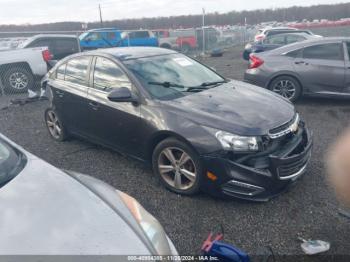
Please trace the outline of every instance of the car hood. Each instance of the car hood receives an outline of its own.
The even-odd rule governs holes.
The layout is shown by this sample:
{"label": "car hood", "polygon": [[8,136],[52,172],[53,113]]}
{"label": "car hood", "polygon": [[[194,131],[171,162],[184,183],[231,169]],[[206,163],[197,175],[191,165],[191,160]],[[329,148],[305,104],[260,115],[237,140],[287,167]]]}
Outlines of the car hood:
{"label": "car hood", "polygon": [[277,127],[291,120],[295,114],[295,108],[291,103],[271,91],[242,82],[238,81],[230,81],[230,82],[214,88],[193,94],[170,101],[163,102],[164,108],[171,112],[182,116],[200,125],[214,128],[240,135],[252,136],[255,135],[266,135],[270,129]]}
{"label": "car hood", "polygon": [[0,204],[1,208],[0,225],[0,255],[127,255],[134,254],[147,255],[151,253],[131,226],[132,222],[126,220],[93,192],[75,179],[58,169],[28,153],[27,158],[27,164],[20,174],[0,189]]}

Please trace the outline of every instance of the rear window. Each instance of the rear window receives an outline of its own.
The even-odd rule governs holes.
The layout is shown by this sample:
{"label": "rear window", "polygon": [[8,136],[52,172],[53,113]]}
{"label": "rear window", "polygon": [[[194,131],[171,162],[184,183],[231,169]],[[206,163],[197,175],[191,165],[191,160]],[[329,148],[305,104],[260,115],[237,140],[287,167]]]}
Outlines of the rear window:
{"label": "rear window", "polygon": [[87,85],[87,80],[88,68],[90,61],[90,57],[85,56],[81,57],[74,58],[68,61],[66,66],[65,73],[65,81],[66,81],[77,84],[83,85]]}
{"label": "rear window", "polygon": [[337,60],[343,60],[342,44],[340,43],[332,43],[328,44],[324,44],[311,46],[304,48],[303,53],[303,58],[314,59]]}
{"label": "rear window", "polygon": [[0,139],[0,187],[4,186],[4,185],[16,176],[23,168],[25,164],[25,158],[23,154],[19,152],[14,148],[10,145],[4,141]]}

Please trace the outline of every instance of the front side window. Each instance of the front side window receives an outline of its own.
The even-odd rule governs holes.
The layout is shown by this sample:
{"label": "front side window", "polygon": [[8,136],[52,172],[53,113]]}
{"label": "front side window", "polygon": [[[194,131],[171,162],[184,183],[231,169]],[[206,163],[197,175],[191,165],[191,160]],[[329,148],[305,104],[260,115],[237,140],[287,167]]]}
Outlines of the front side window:
{"label": "front side window", "polygon": [[302,36],[298,35],[291,35],[293,34],[289,35],[286,38],[286,43],[289,44],[302,41],[306,40],[306,38]]}
{"label": "front side window", "polygon": [[93,88],[97,89],[102,91],[109,92],[116,88],[125,87],[131,88],[131,84],[128,78],[125,74],[119,67],[119,66],[110,60],[99,56],[96,60],[93,79]]}
{"label": "front side window", "polygon": [[129,34],[129,38],[131,39],[144,38],[148,38],[149,36],[149,35],[148,31],[133,31],[135,32],[130,32]]}
{"label": "front side window", "polygon": [[74,58],[68,61],[66,66],[65,75],[65,81],[73,83],[87,86],[87,82],[88,68],[90,61],[90,57],[86,56],[82,56],[84,57],[80,57]]}
{"label": "front side window", "polygon": [[342,49],[342,44],[338,43],[331,43],[329,44],[324,44],[311,46],[304,48],[303,55],[304,58],[313,59],[337,60],[342,60],[344,59]]}
{"label": "front side window", "polygon": [[92,32],[94,33],[89,33],[88,36],[83,40],[90,41],[94,41],[101,40],[102,38],[101,34],[97,32]]}
{"label": "front side window", "polygon": [[[198,87],[203,89],[197,89],[197,91],[206,89],[206,84],[216,82],[222,82],[226,80],[216,73],[198,62],[186,56],[179,54],[172,54],[170,55],[166,55],[128,60],[124,61],[124,63],[129,70],[134,74],[153,97],[162,100],[169,100],[190,94],[189,88]],[[160,83],[166,83],[163,85]]]}
{"label": "front side window", "polygon": [[0,139],[0,187],[4,186],[4,185],[12,179],[23,169],[25,161],[25,157],[19,152],[12,147],[12,146]]}

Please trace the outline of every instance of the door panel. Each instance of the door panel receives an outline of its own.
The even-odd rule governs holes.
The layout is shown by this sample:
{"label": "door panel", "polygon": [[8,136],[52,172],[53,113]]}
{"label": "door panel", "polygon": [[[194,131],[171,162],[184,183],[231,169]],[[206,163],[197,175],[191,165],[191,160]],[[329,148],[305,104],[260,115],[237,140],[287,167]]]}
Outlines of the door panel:
{"label": "door panel", "polygon": [[350,42],[346,42],[344,47],[345,49],[345,77],[344,92],[350,94]]}
{"label": "door panel", "polygon": [[88,90],[89,110],[89,134],[95,139],[104,144],[133,155],[139,155],[141,151],[140,145],[142,136],[140,114],[140,106],[129,102],[111,102],[107,97],[109,92],[116,88],[125,87],[132,89],[132,86],[129,80],[122,70],[111,60],[97,56],[93,75],[92,88]]}
{"label": "door panel", "polygon": [[335,93],[343,91],[345,77],[344,56],[341,43],[333,43],[329,44],[315,45],[304,48],[302,57],[294,59],[294,67],[299,76],[305,91],[313,93]]}

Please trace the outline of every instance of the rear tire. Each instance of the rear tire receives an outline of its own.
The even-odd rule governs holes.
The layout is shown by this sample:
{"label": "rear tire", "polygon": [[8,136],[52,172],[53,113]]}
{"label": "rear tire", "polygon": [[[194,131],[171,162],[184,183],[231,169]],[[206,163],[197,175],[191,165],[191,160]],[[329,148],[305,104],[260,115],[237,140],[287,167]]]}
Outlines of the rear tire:
{"label": "rear tire", "polygon": [[159,143],[153,151],[152,160],[153,171],[158,176],[165,187],[176,193],[184,195],[193,195],[199,192],[202,178],[203,170],[198,154],[189,146],[185,143],[175,138],[167,138]]}
{"label": "rear tire", "polygon": [[67,131],[60,117],[57,113],[56,111],[51,108],[48,108],[45,112],[45,122],[51,137],[53,140],[61,142],[67,140],[69,136]]}
{"label": "rear tire", "polygon": [[34,85],[34,77],[33,75],[27,68],[23,67],[15,66],[17,67],[12,67],[6,70],[3,77],[3,81],[4,87],[7,93],[11,94],[21,93],[25,92],[29,89],[32,89]]}
{"label": "rear tire", "polygon": [[287,76],[280,76],[276,78],[270,83],[269,88],[272,91],[284,97],[289,100],[289,101],[294,102],[301,96],[302,92],[302,88],[300,84],[294,77],[289,76],[285,75]]}

